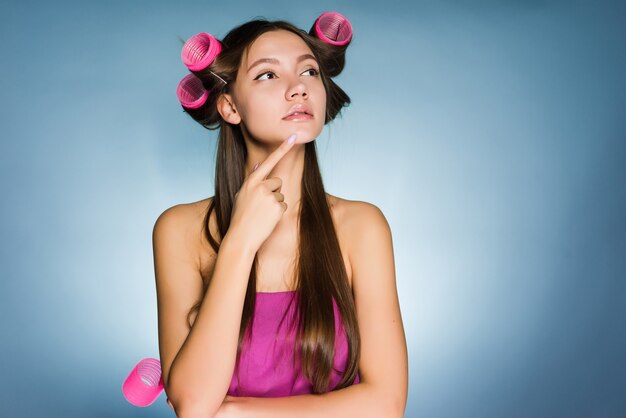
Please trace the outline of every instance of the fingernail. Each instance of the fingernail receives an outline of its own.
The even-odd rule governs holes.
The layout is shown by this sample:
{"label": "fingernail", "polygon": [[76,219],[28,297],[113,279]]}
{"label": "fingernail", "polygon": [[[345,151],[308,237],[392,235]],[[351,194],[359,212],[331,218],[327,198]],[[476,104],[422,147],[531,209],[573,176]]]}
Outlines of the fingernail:
{"label": "fingernail", "polygon": [[292,134],[292,135],[288,137],[288,142],[289,144],[293,144],[295,141],[297,136],[296,134]]}
{"label": "fingernail", "polygon": [[257,162],[253,168],[253,172],[254,171],[257,169],[260,164],[260,162]]}

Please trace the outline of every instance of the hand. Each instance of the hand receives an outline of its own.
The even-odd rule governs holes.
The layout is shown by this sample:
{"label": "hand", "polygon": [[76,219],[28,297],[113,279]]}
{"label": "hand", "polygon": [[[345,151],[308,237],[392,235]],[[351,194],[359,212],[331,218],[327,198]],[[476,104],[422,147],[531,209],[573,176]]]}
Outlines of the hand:
{"label": "hand", "polygon": [[235,199],[229,232],[233,231],[245,241],[246,245],[250,245],[253,250],[257,251],[272,232],[284,213],[287,209],[287,205],[284,201],[284,196],[280,191],[282,184],[282,179],[275,177],[265,179],[278,162],[293,146],[295,139],[295,134],[289,137],[294,139],[290,145],[289,140],[285,141],[264,160],[244,181],[240,189],[235,195]]}

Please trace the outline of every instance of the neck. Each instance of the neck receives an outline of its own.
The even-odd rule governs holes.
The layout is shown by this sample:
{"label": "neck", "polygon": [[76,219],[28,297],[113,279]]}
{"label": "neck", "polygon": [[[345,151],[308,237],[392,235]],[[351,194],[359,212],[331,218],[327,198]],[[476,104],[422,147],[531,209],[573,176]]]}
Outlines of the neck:
{"label": "neck", "polygon": [[[279,177],[282,181],[282,185],[279,191],[284,195],[284,201],[287,205],[287,209],[282,218],[279,224],[286,223],[297,219],[297,215],[299,211],[302,190],[301,186],[304,166],[305,144],[294,144],[293,148],[276,164],[270,173],[266,178]],[[266,144],[253,140],[246,139],[248,154],[245,169],[245,174],[246,178],[252,171],[254,166],[257,162],[263,162],[271,152],[272,152],[281,144]]]}

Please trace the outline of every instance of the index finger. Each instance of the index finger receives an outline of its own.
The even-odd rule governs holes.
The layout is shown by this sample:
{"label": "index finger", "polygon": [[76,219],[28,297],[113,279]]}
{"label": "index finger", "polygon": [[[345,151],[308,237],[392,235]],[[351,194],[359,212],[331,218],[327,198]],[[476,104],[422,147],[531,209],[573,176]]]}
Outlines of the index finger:
{"label": "index finger", "polygon": [[291,134],[288,138],[261,163],[256,170],[249,175],[251,176],[259,177],[264,180],[278,162],[292,147],[295,142],[297,134]]}

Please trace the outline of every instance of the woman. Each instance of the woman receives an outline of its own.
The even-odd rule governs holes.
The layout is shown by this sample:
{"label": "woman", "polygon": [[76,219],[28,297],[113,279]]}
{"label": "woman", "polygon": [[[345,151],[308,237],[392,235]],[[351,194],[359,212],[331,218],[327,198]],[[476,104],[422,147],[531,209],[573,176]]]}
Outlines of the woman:
{"label": "woman", "polygon": [[215,196],[198,202],[173,206],[162,213],[154,225],[153,242],[158,305],[159,343],[163,381],[169,404],[179,417],[264,417],[347,416],[402,417],[407,397],[408,376],[407,351],[396,287],[391,231],[380,209],[366,202],[344,200],[324,192],[313,141],[350,99],[331,79],[342,71],[347,41],[319,32],[327,18],[344,28],[349,24],[340,14],[321,15],[309,34],[285,22],[251,21],[232,30],[221,42],[207,34],[199,34],[185,44],[183,61],[194,74],[183,79],[178,92],[185,111],[206,128],[219,129]]}

